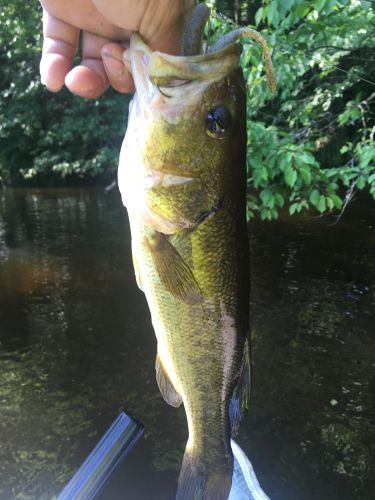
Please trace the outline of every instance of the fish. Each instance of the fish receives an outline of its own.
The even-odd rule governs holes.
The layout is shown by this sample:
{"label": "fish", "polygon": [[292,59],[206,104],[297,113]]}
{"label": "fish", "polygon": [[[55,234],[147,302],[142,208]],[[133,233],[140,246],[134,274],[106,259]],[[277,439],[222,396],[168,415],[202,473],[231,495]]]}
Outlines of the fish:
{"label": "fish", "polygon": [[203,29],[210,11],[200,3],[192,13],[183,33],[181,55],[175,56],[151,50],[137,32],[132,34],[130,44],[131,66],[136,92],[130,105],[127,129],[120,154],[118,182],[123,202],[127,209],[130,223],[133,261],[137,283],[146,296],[157,341],[156,380],[164,399],[175,408],[184,405],[189,433],[179,477],[176,499],[181,500],[196,499],[219,500],[228,498],[232,482],[233,460],[230,439],[237,431],[249,402],[250,390],[249,327],[249,262],[246,211],[246,87],[239,63],[241,50],[240,37],[249,36],[262,43],[270,86],[274,86],[273,68],[265,41],[257,32],[244,28],[232,32],[204,51],[202,44]]}

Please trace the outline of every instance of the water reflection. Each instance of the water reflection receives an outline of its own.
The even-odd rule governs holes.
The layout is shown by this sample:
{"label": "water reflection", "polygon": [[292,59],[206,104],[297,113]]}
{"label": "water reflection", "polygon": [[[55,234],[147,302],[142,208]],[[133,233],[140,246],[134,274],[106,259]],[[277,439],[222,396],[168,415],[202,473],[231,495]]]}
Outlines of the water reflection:
{"label": "water reflection", "polygon": [[[263,484],[269,482],[268,492],[272,498],[372,498],[374,494],[374,443],[375,433],[373,424],[375,376],[373,357],[374,347],[374,308],[375,304],[373,246],[369,242],[371,231],[365,222],[359,224],[353,212],[353,224],[348,221],[330,228],[327,220],[301,221],[296,229],[288,224],[255,225],[253,243],[253,325],[255,337],[253,405],[257,408],[250,416],[246,429],[248,442],[253,442],[252,456]],[[259,441],[259,427],[264,431]],[[268,445],[271,454],[264,454]]]}
{"label": "water reflection", "polygon": [[[159,394],[154,375],[155,343],[147,306],[134,281],[126,215],[116,193],[106,196],[95,190],[6,191],[0,194],[0,499],[51,499],[63,486],[123,406],[146,424],[146,436],[103,494],[102,499],[173,498],[187,432],[183,409],[176,410],[166,405]],[[373,423],[375,386],[374,337],[374,211],[359,219],[353,209],[352,217],[348,216],[332,228],[323,220],[251,224],[252,276],[253,393],[252,409],[237,439],[250,458],[263,488],[272,499],[333,499],[372,498],[375,494],[375,432]]]}

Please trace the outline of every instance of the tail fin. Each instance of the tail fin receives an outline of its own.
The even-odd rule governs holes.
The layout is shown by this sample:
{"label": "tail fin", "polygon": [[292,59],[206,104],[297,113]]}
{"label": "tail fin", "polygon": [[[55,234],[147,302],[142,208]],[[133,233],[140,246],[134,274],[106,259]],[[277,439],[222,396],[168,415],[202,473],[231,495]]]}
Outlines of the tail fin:
{"label": "tail fin", "polygon": [[220,457],[220,464],[206,465],[200,462],[188,451],[185,452],[179,477],[176,500],[227,500],[230,492],[233,472],[233,456],[228,457],[228,459],[225,463],[221,462],[224,458]]}

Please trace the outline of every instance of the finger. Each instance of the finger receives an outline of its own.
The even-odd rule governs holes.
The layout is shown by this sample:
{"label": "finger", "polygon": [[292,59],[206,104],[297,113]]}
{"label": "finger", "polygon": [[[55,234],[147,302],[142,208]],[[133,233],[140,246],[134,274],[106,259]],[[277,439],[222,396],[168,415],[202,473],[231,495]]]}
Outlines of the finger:
{"label": "finger", "polygon": [[91,0],[98,10],[114,25],[133,31],[139,31],[146,42],[153,50],[158,50],[177,55],[180,51],[180,41],[185,17],[193,6],[195,2],[194,0],[167,0],[151,1],[139,0],[135,2],[124,0],[119,0],[111,3],[106,0]]}
{"label": "finger", "polygon": [[[130,38],[130,27],[126,30],[119,27],[118,23],[112,23],[109,19],[106,11],[103,15],[95,6],[91,0],[40,0],[40,2],[47,11],[53,16],[58,19],[64,20],[67,24],[92,33],[114,40],[121,40]],[[112,10],[112,5],[118,3],[122,6],[122,1],[116,0],[115,2],[106,0],[106,7],[105,11]]]}
{"label": "finger", "polygon": [[61,89],[64,84],[65,77],[71,68],[74,57],[77,49],[79,30],[60,20],[53,17],[43,10],[43,34],[44,38],[43,43],[42,56],[40,64],[40,69],[41,81],[51,91],[56,92]]}
{"label": "finger", "polygon": [[130,61],[128,52],[128,49],[124,49],[122,45],[114,43],[109,43],[104,45],[101,52],[105,69],[111,85],[115,89],[119,92],[125,93],[134,92],[134,85],[130,70]]}
{"label": "finger", "polygon": [[[133,2],[125,0],[118,0],[114,2],[112,1],[109,8],[109,4],[108,0],[92,0],[92,2],[95,6],[98,12],[102,14],[104,18],[110,22],[115,26],[125,28],[131,31],[138,31],[144,10],[146,10],[148,2],[144,0],[138,0],[138,2]],[[167,2],[171,3],[171,0],[162,0]],[[172,0],[172,3],[176,1],[181,1],[179,0]],[[161,2],[154,2],[157,4]]]}
{"label": "finger", "polygon": [[139,27],[139,31],[150,47],[152,49],[176,55],[180,54],[181,44],[181,38],[186,16],[195,3],[194,0],[161,0],[158,2],[148,2]]}
{"label": "finger", "polygon": [[91,33],[83,32],[82,45],[82,59],[81,64],[68,73],[65,79],[65,83],[71,92],[85,98],[98,98],[108,88],[109,84],[101,55],[101,49],[109,40],[106,38],[95,35]]}

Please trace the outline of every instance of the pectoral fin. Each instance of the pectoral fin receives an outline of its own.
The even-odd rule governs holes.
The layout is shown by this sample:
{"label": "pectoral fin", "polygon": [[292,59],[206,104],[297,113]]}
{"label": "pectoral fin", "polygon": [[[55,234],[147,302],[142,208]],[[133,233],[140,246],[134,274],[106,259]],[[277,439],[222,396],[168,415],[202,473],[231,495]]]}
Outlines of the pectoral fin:
{"label": "pectoral fin", "polygon": [[247,338],[245,342],[241,372],[240,377],[229,404],[229,411],[232,437],[236,435],[245,413],[249,409],[250,391],[250,352],[249,339]]}
{"label": "pectoral fin", "polygon": [[200,302],[203,298],[201,292],[191,269],[165,235],[154,231],[146,237],[145,242],[151,253],[156,270],[162,283],[171,294],[189,304],[194,304]]}
{"label": "pectoral fin", "polygon": [[158,386],[162,395],[166,402],[172,406],[177,407],[181,406],[182,400],[180,394],[176,391],[167,374],[162,364],[158,354],[157,354],[155,366],[156,372],[156,378]]}

